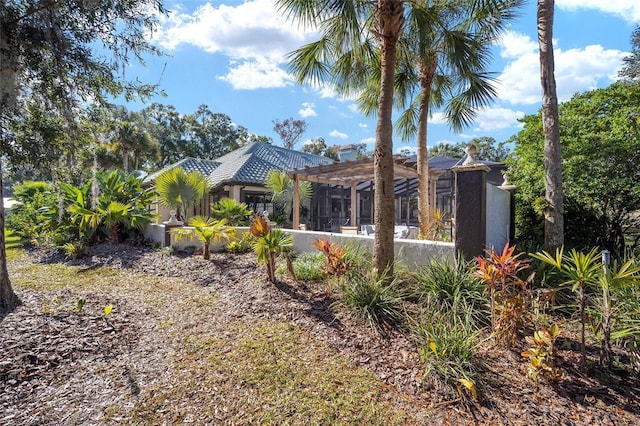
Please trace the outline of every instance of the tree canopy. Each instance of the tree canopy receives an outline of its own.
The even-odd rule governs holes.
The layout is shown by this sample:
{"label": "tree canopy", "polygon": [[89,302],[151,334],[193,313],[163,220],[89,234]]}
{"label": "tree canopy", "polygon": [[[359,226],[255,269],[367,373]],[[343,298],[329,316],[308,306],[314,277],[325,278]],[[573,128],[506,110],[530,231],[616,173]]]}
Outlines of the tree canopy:
{"label": "tree canopy", "polygon": [[[571,100],[560,105],[559,112],[563,158],[563,168],[564,192],[566,200],[566,244],[580,248],[599,246],[620,254],[626,249],[637,249],[640,243],[637,212],[640,208],[640,187],[637,183],[640,179],[640,103],[640,86],[618,82],[608,87],[575,95]],[[542,212],[545,208],[544,191],[543,144],[542,120],[541,114],[524,116],[524,127],[515,138],[515,155],[509,161],[509,179],[518,186],[517,196],[518,200],[518,238],[537,244],[541,243],[542,229]]]}
{"label": "tree canopy", "polygon": [[[124,94],[125,98],[152,93],[154,86],[125,79],[123,71],[132,58],[142,59],[147,53],[160,53],[148,41],[147,32],[153,30],[164,10],[160,0],[53,1],[47,0],[1,0],[0,5],[0,154],[10,163],[24,162],[32,164],[40,159],[40,151],[53,152],[70,139],[62,138],[50,139],[56,143],[47,144],[35,133],[36,140],[16,138],[13,130],[16,122],[23,120],[29,104],[50,116],[63,116],[70,134],[78,129],[75,115],[82,104],[88,102],[100,103],[108,96],[118,96]],[[0,311],[13,308],[18,301],[11,288],[7,270],[3,236],[4,222],[3,207],[0,203]],[[64,127],[55,123],[54,130]],[[3,192],[0,184],[0,201]]]}
{"label": "tree canopy", "polygon": [[632,50],[630,55],[623,58],[623,66],[619,74],[622,78],[631,83],[640,84],[640,25],[634,30],[631,39]]}

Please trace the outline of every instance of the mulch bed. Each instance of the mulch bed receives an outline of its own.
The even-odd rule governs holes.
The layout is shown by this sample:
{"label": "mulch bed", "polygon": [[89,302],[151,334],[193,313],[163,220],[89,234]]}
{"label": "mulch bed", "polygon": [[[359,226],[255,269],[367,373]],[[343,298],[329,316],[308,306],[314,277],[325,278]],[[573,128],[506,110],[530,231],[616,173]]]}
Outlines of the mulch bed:
{"label": "mulch bed", "polygon": [[[480,401],[460,401],[457,396],[424,384],[415,342],[408,334],[392,328],[383,335],[373,332],[367,324],[351,317],[344,310],[331,306],[333,299],[321,284],[298,282],[285,278],[276,285],[265,282],[264,266],[255,264],[255,256],[214,253],[208,262],[197,256],[166,255],[142,246],[106,245],[94,246],[86,258],[68,263],[59,253],[38,251],[29,256],[36,262],[61,262],[89,267],[108,266],[147,274],[185,279],[210,289],[218,298],[219,317],[250,322],[262,318],[291,322],[380,378],[392,390],[392,403],[409,413],[416,423],[519,424],[603,425],[640,424],[640,379],[624,370],[596,377],[598,372],[584,376],[578,371],[579,351],[575,341],[567,339],[562,343],[557,362],[566,375],[563,381],[551,384],[542,382],[537,389],[526,377],[526,364],[519,354],[523,347],[513,351],[502,350],[487,342],[479,349],[486,366]],[[23,290],[18,293],[24,303],[0,321],[0,424],[72,424],[105,423],[104,415],[112,404],[131,404],[126,395],[139,393],[146,385],[167,372],[169,345],[152,329],[158,315],[178,315],[188,322],[189,313],[173,311],[159,313],[127,295],[93,295],[95,301],[83,315],[70,315],[68,309],[49,308],[43,313],[43,300],[59,299],[62,304],[73,296],[64,292],[50,293]],[[110,322],[96,309],[114,301],[115,296],[119,313],[116,321]],[[102,373],[116,363],[125,374],[112,378]],[[597,348],[590,348],[590,360],[597,360]]]}

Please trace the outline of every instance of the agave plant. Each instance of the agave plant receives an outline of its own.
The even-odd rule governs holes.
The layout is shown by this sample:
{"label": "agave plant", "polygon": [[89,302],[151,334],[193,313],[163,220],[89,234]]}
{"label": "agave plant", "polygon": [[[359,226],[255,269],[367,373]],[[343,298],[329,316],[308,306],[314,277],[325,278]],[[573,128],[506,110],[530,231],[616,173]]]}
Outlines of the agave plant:
{"label": "agave plant", "polygon": [[177,239],[188,238],[194,235],[203,245],[203,258],[206,260],[210,259],[210,245],[219,242],[223,240],[228,241],[235,238],[236,231],[232,226],[228,226],[226,220],[209,218],[201,216],[195,216],[189,219],[188,225],[194,228],[173,228],[170,232],[175,235]]}

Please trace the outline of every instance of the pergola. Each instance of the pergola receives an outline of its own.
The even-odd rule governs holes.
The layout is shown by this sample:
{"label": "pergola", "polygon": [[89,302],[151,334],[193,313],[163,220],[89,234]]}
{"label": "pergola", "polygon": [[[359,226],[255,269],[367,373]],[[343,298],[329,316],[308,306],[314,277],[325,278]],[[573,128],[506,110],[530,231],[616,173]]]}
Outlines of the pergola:
{"label": "pergola", "polygon": [[[371,157],[359,160],[339,162],[289,171],[288,175],[294,180],[293,219],[293,228],[298,229],[300,222],[300,207],[299,186],[300,180],[323,184],[349,186],[351,193],[350,223],[355,225],[357,218],[357,196],[356,187],[359,183],[374,181],[374,162]],[[407,158],[401,157],[394,157],[394,179],[410,178],[417,178],[417,169],[405,164]],[[430,175],[430,186],[440,173],[434,170]]]}

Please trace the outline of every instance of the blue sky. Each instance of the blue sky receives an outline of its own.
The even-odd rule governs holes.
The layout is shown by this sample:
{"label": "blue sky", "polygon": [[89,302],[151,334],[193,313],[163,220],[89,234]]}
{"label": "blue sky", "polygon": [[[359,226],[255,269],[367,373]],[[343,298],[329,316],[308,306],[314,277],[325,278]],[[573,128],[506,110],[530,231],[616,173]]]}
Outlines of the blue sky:
{"label": "blue sky", "polygon": [[[352,100],[338,98],[329,89],[297,85],[288,73],[284,55],[318,37],[313,31],[306,31],[287,21],[277,12],[272,0],[178,1],[166,0],[165,5],[171,12],[151,38],[170,56],[148,59],[145,67],[134,63],[127,71],[127,78],[137,77],[146,82],[159,84],[167,95],[147,101],[174,105],[180,113],[193,113],[200,104],[206,104],[214,112],[225,113],[236,123],[257,134],[271,137],[277,145],[281,141],[273,130],[273,121],[291,117],[304,119],[310,125],[296,148],[310,138],[323,137],[329,146],[365,142],[372,149],[375,139],[375,118],[367,118],[358,112]],[[573,94],[608,85],[615,81],[622,59],[631,51],[630,38],[633,30],[640,22],[640,0],[556,0],[554,36],[557,87],[560,101],[569,99]],[[452,133],[436,111],[428,128],[428,145],[433,146],[441,142],[457,143],[481,136],[492,136],[500,143],[519,131],[518,118],[537,111],[540,106],[540,91],[535,1],[530,0],[496,47],[491,69],[499,78],[498,99],[488,108],[480,112],[475,123],[461,134]],[[403,141],[394,136],[394,152],[407,148],[415,151],[416,141]],[[145,105],[129,104],[128,109],[137,110]]]}

